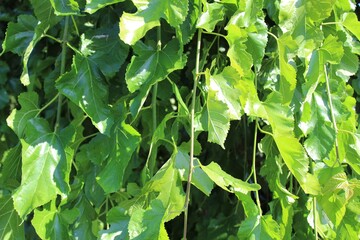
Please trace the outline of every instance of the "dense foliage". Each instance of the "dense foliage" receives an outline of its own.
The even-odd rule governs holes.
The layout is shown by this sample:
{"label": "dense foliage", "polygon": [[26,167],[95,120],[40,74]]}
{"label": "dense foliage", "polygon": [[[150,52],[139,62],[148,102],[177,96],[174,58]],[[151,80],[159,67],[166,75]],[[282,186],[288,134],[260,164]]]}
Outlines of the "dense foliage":
{"label": "dense foliage", "polygon": [[352,0],[130,0],[2,0],[0,7],[0,38],[2,42],[0,68],[0,239],[289,239],[360,239],[360,132],[359,128],[360,76],[359,68],[360,38],[359,5]]}

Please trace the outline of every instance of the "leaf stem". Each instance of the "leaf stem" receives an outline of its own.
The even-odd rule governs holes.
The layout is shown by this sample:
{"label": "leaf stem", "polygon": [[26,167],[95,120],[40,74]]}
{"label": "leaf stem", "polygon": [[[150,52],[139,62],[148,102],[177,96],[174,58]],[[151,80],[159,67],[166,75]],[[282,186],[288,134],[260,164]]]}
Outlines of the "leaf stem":
{"label": "leaf stem", "polygon": [[[257,184],[256,164],[256,159],[257,141],[258,123],[258,119],[257,117],[255,121],[254,138],[253,148],[252,163],[252,169],[254,184]],[[262,215],[262,211],[260,201],[258,190],[256,192],[255,190],[256,201],[258,208],[260,217]]]}
{"label": "leaf stem", "polygon": [[[65,70],[66,63],[66,59],[67,41],[68,30],[69,20],[69,16],[66,16],[65,19],[65,23],[63,35],[62,40],[62,44],[61,61],[60,72],[60,76],[64,74]],[[56,119],[55,128],[55,132],[57,132],[59,128],[61,115],[62,101],[62,94],[59,93],[58,100],[57,112]]]}
{"label": "leaf stem", "polygon": [[202,32],[205,34],[213,35],[218,36],[224,38],[226,38],[226,36],[222,34],[215,32]]}
{"label": "leaf stem", "polygon": [[269,31],[266,32],[273,37],[276,41],[278,41],[278,37],[271,32]]}
{"label": "leaf stem", "polygon": [[[149,177],[152,177],[154,173],[157,153],[157,149],[154,145],[154,143],[151,138],[151,140],[150,147],[146,164],[145,169],[146,172],[148,170]],[[155,132],[157,127],[157,99],[158,83],[153,84],[152,95],[152,100],[151,104],[152,114],[152,134],[153,136]],[[161,51],[162,46],[161,39],[161,27],[160,25],[157,29],[157,51]]]}
{"label": "leaf stem", "polygon": [[333,105],[331,96],[330,85],[328,76],[327,72],[326,63],[324,66],[324,70],[326,82],[326,86],[327,94],[329,102],[330,111],[333,127],[335,131],[335,144],[336,158],[338,163],[340,164],[339,148],[337,135],[338,137],[338,131],[335,117]]}
{"label": "leaf stem", "polygon": [[[312,209],[313,207],[313,218],[314,230],[315,240],[318,240],[317,222],[316,213],[316,196],[313,196]],[[312,162],[310,162],[310,170],[311,174],[314,174],[314,171]]]}
{"label": "leaf stem", "polygon": [[313,212],[314,224],[314,228],[315,240],[318,240],[317,223],[316,214],[316,198],[317,197],[313,196]]}
{"label": "leaf stem", "polygon": [[190,196],[191,185],[192,177],[194,166],[194,150],[195,128],[195,115],[196,97],[196,93],[199,77],[200,54],[201,48],[201,43],[202,31],[200,28],[198,31],[196,57],[195,72],[193,88],[192,96],[191,111],[190,109],[191,115],[191,130],[190,128],[191,134],[190,153],[189,170],[186,189],[186,193],[184,211],[184,223],[183,236],[183,240],[187,240],[187,233],[188,215],[188,211]]}
{"label": "leaf stem", "polygon": [[39,111],[36,115],[36,117],[49,106],[58,99],[59,93],[58,94],[57,93],[55,97],[54,97],[40,109],[39,110]]}

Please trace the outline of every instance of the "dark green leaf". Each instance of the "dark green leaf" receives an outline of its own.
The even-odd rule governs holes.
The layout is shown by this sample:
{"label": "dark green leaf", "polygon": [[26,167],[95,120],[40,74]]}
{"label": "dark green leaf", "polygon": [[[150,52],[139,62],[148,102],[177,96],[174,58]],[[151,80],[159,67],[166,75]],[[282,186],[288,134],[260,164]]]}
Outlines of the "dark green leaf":
{"label": "dark green leaf", "polygon": [[20,15],[17,19],[17,23],[10,22],[7,29],[5,38],[2,44],[3,50],[1,54],[10,51],[19,55],[20,57],[24,52],[32,40],[34,35],[35,27],[37,26],[38,22],[36,18],[30,15]]}
{"label": "dark green leaf", "polygon": [[13,240],[21,240],[25,239],[25,236],[24,225],[14,208],[13,203],[11,196],[1,194],[0,199],[0,239]]}
{"label": "dark green leaf", "polygon": [[61,17],[57,17],[55,14],[51,4],[50,1],[35,0],[31,0],[31,3],[34,9],[34,12],[36,17],[42,24],[46,24],[47,25],[52,26],[58,23],[61,19]]}
{"label": "dark green leaf", "polygon": [[74,0],[50,0],[50,2],[55,11],[55,14],[61,16],[71,15],[75,15],[79,14],[80,11],[78,3]]}
{"label": "dark green leaf", "polygon": [[118,36],[119,29],[117,25],[112,26],[114,27],[104,28],[98,29],[94,31],[90,31],[86,33],[86,37],[90,40],[90,44],[88,47],[88,51],[94,52],[89,56],[89,60],[93,61],[99,68],[103,74],[107,77],[113,77],[119,70],[121,66],[124,62],[128,55],[128,46],[121,41]]}
{"label": "dark green leaf", "polygon": [[18,187],[20,185],[21,173],[21,146],[20,144],[10,149],[5,152],[2,159],[1,158],[0,186],[5,187],[11,189]]}
{"label": "dark green leaf", "polygon": [[124,123],[115,128],[115,135],[112,140],[113,149],[110,153],[109,159],[106,165],[96,178],[101,187],[104,189],[105,193],[109,193],[118,191],[122,187],[123,183],[123,178],[126,169],[133,153],[137,149],[141,139],[139,133],[130,125]]}
{"label": "dark green leaf", "polygon": [[71,71],[61,76],[57,81],[56,85],[57,89],[83,110],[91,119],[93,123],[102,134],[110,135],[110,130],[114,122],[113,117],[111,114],[109,106],[107,105],[108,101],[108,90],[106,86],[103,82],[103,78],[97,66],[89,59],[78,54],[74,56]]}

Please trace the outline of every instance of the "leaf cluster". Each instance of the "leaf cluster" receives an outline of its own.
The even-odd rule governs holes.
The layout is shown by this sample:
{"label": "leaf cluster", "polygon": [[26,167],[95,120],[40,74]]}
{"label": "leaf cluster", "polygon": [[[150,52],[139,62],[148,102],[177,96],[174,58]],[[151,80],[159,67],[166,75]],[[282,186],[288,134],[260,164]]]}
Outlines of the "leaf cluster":
{"label": "leaf cluster", "polygon": [[195,0],[32,0],[28,2],[3,0],[0,10],[0,239],[180,239],[187,235],[189,239],[344,239],[358,239],[360,235],[359,213],[360,199],[360,134],[359,130],[360,74],[359,68],[360,40],[359,4],[352,0],[325,0],[321,1],[299,0],[227,0],[217,1]]}

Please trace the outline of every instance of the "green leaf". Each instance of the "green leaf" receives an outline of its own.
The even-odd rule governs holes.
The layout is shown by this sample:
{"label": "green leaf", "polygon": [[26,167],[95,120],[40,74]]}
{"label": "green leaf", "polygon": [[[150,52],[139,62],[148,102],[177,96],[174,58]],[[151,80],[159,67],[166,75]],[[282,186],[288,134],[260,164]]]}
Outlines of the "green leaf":
{"label": "green leaf", "polygon": [[213,90],[208,92],[207,102],[208,124],[208,141],[219,144],[223,148],[225,149],[224,143],[225,141],[230,127],[229,112],[225,103],[220,101],[216,100],[216,94]]}
{"label": "green leaf", "polygon": [[333,147],[335,140],[335,132],[331,124],[327,123],[324,123],[324,121],[322,125],[320,120],[311,135],[305,140],[304,146],[307,152],[312,159],[317,160],[323,160],[330,152]]}
{"label": "green leaf", "polygon": [[324,41],[322,46],[320,49],[322,55],[323,53],[324,60],[332,64],[339,64],[344,54],[343,45],[343,43],[339,42],[337,37],[333,36],[334,35],[329,35]]}
{"label": "green leaf", "polygon": [[208,166],[201,165],[201,169],[208,175],[211,180],[215,182],[218,186],[227,191],[232,193],[239,192],[243,194],[246,194],[251,191],[256,191],[260,189],[260,185],[256,184],[251,184],[235,178],[223,171],[220,166],[216,163],[215,162],[211,162]]}
{"label": "green leaf", "polygon": [[17,214],[14,208],[13,203],[11,196],[1,194],[0,197],[0,238],[6,240],[20,240],[25,239],[25,236],[24,225],[20,218]]}
{"label": "green leaf", "polygon": [[334,0],[324,0],[320,1],[306,1],[306,8],[307,14],[312,21],[316,22],[320,22],[329,17],[333,9],[333,7],[336,1]]}
{"label": "green leaf", "polygon": [[73,209],[62,211],[57,210],[53,203],[51,203],[51,207],[46,207],[41,211],[35,209],[33,218],[32,223],[35,229],[37,234],[43,239],[55,239],[59,238],[64,239],[71,239],[71,233],[69,227],[75,220],[79,213],[78,209],[73,208]]}
{"label": "green leaf", "polygon": [[134,51],[139,56],[133,56],[127,70],[125,77],[129,91],[134,92],[140,89],[143,84],[148,83],[152,85],[159,81],[164,79],[168,74],[175,70],[183,68],[186,60],[185,56],[180,53],[180,49],[179,42],[175,39],[166,44],[166,45],[163,49],[159,51],[151,46],[147,46],[140,42],[135,46]]}
{"label": "green leaf", "polygon": [[[200,165],[198,160],[196,158],[194,165],[195,166],[193,172],[192,179],[191,183],[206,195],[209,196],[213,188],[213,182],[203,170],[199,167]],[[189,162],[190,158],[188,154],[184,151],[181,148],[177,153],[175,161],[175,166],[179,171],[179,173],[183,181],[187,181],[188,177]]]}
{"label": "green leaf", "polygon": [[73,234],[75,238],[80,239],[87,239],[91,240],[93,239],[97,239],[92,232],[92,221],[93,221],[97,218],[97,214],[93,206],[87,199],[84,195],[80,193],[78,196],[79,200],[74,207],[74,208],[78,209],[79,213],[78,216],[79,216],[74,223],[74,227]]}
{"label": "green leaf", "polygon": [[[300,1],[293,0],[290,0],[286,1],[277,1],[273,4],[276,6],[272,6],[276,9],[272,10],[278,12],[278,20],[279,20],[278,24],[281,30],[285,33],[291,31],[294,26],[294,16],[298,17],[296,14],[296,6],[300,4],[302,2]],[[268,2],[272,2],[274,1],[270,1]],[[302,15],[301,13],[300,16]]]}
{"label": "green leaf", "polygon": [[51,5],[50,1],[35,0],[31,0],[31,3],[33,7],[35,16],[41,23],[46,25],[53,26],[59,22],[62,18],[55,15],[54,10]]}
{"label": "green leaf", "polygon": [[239,96],[240,92],[236,87],[239,76],[237,72],[234,68],[230,67],[226,67],[221,73],[214,75],[206,75],[207,79],[207,86],[209,90],[215,93],[217,100],[222,102],[226,104],[229,111],[229,116],[231,120],[240,120],[241,114],[241,109]]}
{"label": "green leaf", "polygon": [[110,228],[106,230],[102,230],[99,232],[100,238],[100,239],[105,240],[124,239],[128,239],[128,226],[130,219],[130,218],[124,209],[120,207],[115,207],[111,209],[110,209],[108,213],[107,214],[107,224],[110,224]]}
{"label": "green leaf", "polygon": [[189,0],[189,10],[185,20],[184,21],[176,30],[177,35],[180,42],[180,43],[184,45],[190,42],[192,38],[196,31],[196,22],[198,21],[200,14],[201,3],[199,2],[202,0]]}
{"label": "green leaf", "polygon": [[56,198],[57,194],[66,194],[69,189],[68,183],[69,179],[64,178],[68,173],[66,155],[64,151],[64,145],[57,135],[51,132],[47,122],[42,119],[31,119],[28,123],[26,130],[26,139],[21,139],[22,151],[22,178],[20,186],[13,195],[14,205],[21,218],[23,218],[35,208],[44,204]]}
{"label": "green leaf", "polygon": [[160,200],[165,208],[166,212],[164,212],[163,221],[167,222],[180,215],[183,209],[185,202],[185,194],[183,190],[182,183],[180,178],[178,169],[175,168],[176,160],[176,152],[172,156],[161,168],[150,181],[146,183],[146,184],[142,190],[142,194],[149,194],[149,192],[158,192],[159,194],[154,201]]}
{"label": "green leaf", "polygon": [[41,24],[37,25],[34,31],[34,35],[33,38],[27,47],[24,53],[23,58],[23,70],[20,79],[21,83],[26,86],[30,84],[30,79],[28,71],[28,62],[31,54],[35,46],[42,38],[47,31],[49,27],[50,26],[46,23],[39,23]]}
{"label": "green leaf", "polygon": [[20,168],[21,170],[21,146],[19,143],[18,145],[14,147],[7,150],[4,154],[1,160],[0,184],[3,188],[7,188],[12,189],[17,187],[20,185],[21,173]]}
{"label": "green leaf", "polygon": [[294,53],[297,48],[297,45],[290,35],[284,33],[278,40],[279,67],[280,69],[280,87],[279,91],[283,97],[283,104],[289,104],[293,97],[294,92],[296,85],[296,70],[293,65],[290,64],[291,59],[289,55]]}
{"label": "green leaf", "polygon": [[257,69],[258,72],[260,68],[265,54],[265,48],[267,44],[268,41],[267,26],[264,20],[262,19],[257,19],[256,23],[251,27],[246,29],[247,31],[247,39],[245,43],[247,51],[248,52],[252,55],[253,63],[254,65]]}
{"label": "green leaf", "polygon": [[110,130],[114,122],[113,117],[107,104],[108,100],[108,90],[106,86],[103,82],[103,78],[97,66],[87,58],[76,54],[74,57],[71,71],[66,73],[59,78],[56,83],[56,87],[59,91],[82,109],[91,119],[93,123],[102,134],[110,135]]}
{"label": "green leaf", "polygon": [[78,3],[74,0],[50,0],[50,2],[55,11],[55,14],[59,16],[76,15],[80,13],[80,11]]}
{"label": "green leaf", "polygon": [[109,5],[115,4],[120,2],[124,2],[126,0],[110,0],[112,1],[104,0],[86,0],[85,12],[92,14],[101,9]]}
{"label": "green leaf", "polygon": [[267,240],[278,239],[282,239],[280,228],[280,227],[276,221],[274,221],[271,215],[266,215],[262,216],[258,215],[256,216],[250,217],[245,220],[242,222],[238,231],[238,238],[243,239],[262,239]]}
{"label": "green leaf", "polygon": [[123,123],[115,128],[115,136],[113,136],[111,140],[107,140],[107,144],[112,141],[112,150],[106,165],[96,178],[101,187],[104,189],[105,193],[109,193],[118,191],[122,187],[123,183],[123,177],[125,173],[126,168],[135,150],[137,149],[141,139],[141,135],[130,125]]}
{"label": "green leaf", "polygon": [[17,19],[17,23],[10,22],[7,29],[5,38],[2,44],[3,50],[1,54],[10,51],[21,56],[22,56],[29,44],[32,40],[34,35],[35,27],[37,26],[38,22],[36,18],[30,15],[20,15]]}
{"label": "green leaf", "polygon": [[40,110],[38,104],[38,97],[37,93],[33,92],[24,92],[19,95],[18,100],[19,103],[22,109],[18,110],[14,109],[11,113],[7,119],[7,123],[10,128],[16,133],[19,138],[23,137],[24,130],[29,120],[35,117],[39,114]]}
{"label": "green leaf", "polygon": [[[117,25],[111,27],[98,29],[94,31],[90,31],[86,32],[86,39],[90,40],[90,44],[87,50],[93,52],[88,58],[90,60],[95,63],[104,75],[105,76],[110,78],[114,76],[119,70],[122,65],[126,59],[128,55],[129,48],[118,38],[119,29]],[[111,58],[108,57],[111,55]]]}
{"label": "green leaf", "polygon": [[[289,203],[293,204],[298,197],[293,194],[285,187],[287,182],[283,180],[286,173],[282,168],[283,163],[279,155],[280,154],[274,140],[271,136],[265,136],[261,141],[259,146],[260,151],[266,153],[266,158],[264,164],[261,168],[260,174],[265,177],[268,182],[270,190],[277,194],[280,199],[284,200]],[[282,223],[286,224],[285,222]]]}
{"label": "green leaf", "polygon": [[225,12],[224,9],[223,4],[217,3],[218,2],[211,3],[207,3],[207,1],[203,7],[204,9],[199,18],[196,25],[197,28],[202,28],[209,32],[213,32],[215,28],[216,24],[224,19]]}
{"label": "green leaf", "polygon": [[358,19],[356,14],[352,12],[348,13],[344,13],[342,16],[343,26],[344,26],[360,41],[360,23]]}
{"label": "green leaf", "polygon": [[352,168],[356,173],[360,174],[360,161],[359,163],[360,155],[360,150],[359,152],[360,146],[360,134],[345,132],[340,131],[338,134],[339,147],[339,151],[345,153],[345,157],[346,161]]}
{"label": "green leaf", "polygon": [[[305,140],[304,146],[310,157],[315,160],[323,160],[330,152],[333,147],[335,140],[335,133],[329,115],[328,117],[330,111],[327,106],[328,103],[324,100],[325,96],[320,96],[318,92],[314,92],[309,104],[306,101],[304,104],[304,109],[302,118],[302,122],[299,125],[305,134],[309,134],[309,138]],[[323,95],[325,89],[319,90]],[[307,110],[307,105],[310,109]],[[310,111],[310,113],[307,112]]]}
{"label": "green leaf", "polygon": [[120,19],[120,38],[126,43],[130,45],[134,45],[137,41],[144,37],[147,31],[155,27],[160,25],[160,18],[165,19],[172,27],[176,27],[180,25],[185,19],[187,15],[188,9],[188,0],[180,1],[175,3],[171,0],[153,0],[151,1],[147,0],[143,1],[137,0],[133,0],[134,5],[137,7],[138,11],[132,14],[127,13],[123,13]]}
{"label": "green leaf", "polygon": [[160,200],[156,199],[151,202],[151,203],[148,209],[144,210],[141,208],[136,209],[133,213],[130,220],[128,229],[129,233],[130,239],[157,239],[162,240],[169,239],[165,231],[164,234],[164,228],[163,217],[165,213],[166,209],[164,208],[163,204]]}
{"label": "green leaf", "polygon": [[316,195],[320,189],[319,184],[314,176],[308,173],[309,160],[304,149],[297,139],[295,138],[293,133],[294,125],[293,118],[289,107],[278,103],[281,103],[281,95],[275,92],[268,96],[268,98],[264,104],[267,114],[267,118],[273,130],[273,136],[280,153],[284,161],[289,169],[306,193],[311,193]]}

